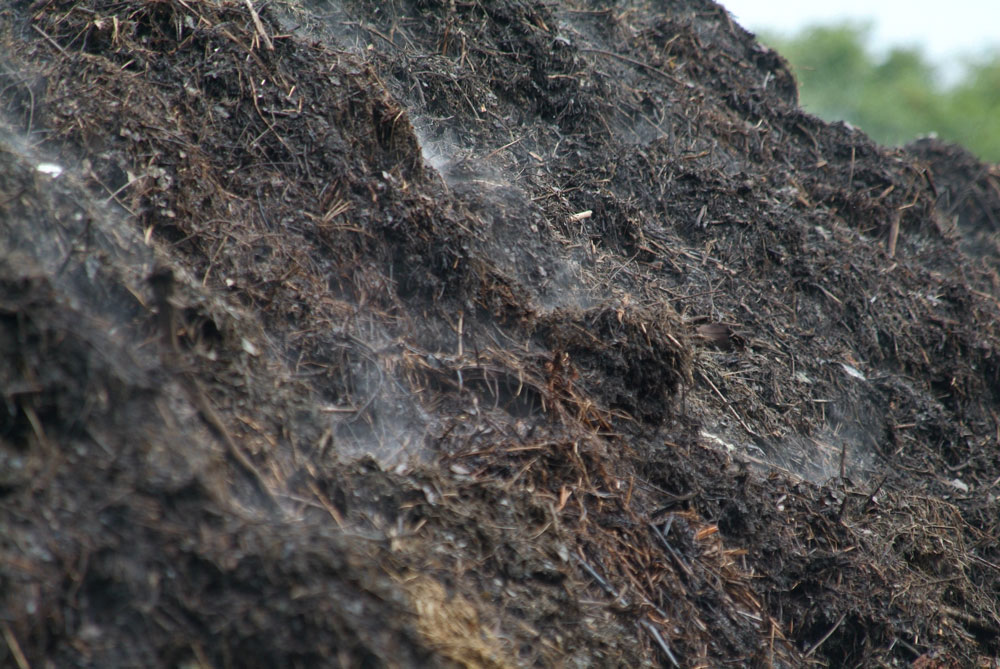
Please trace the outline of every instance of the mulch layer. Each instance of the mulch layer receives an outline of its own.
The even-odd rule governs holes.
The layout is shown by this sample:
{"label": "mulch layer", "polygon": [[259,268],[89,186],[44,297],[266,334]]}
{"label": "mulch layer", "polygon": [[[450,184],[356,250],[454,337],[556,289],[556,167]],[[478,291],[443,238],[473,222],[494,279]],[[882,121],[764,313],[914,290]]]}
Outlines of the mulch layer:
{"label": "mulch layer", "polygon": [[709,0],[495,0],[13,0],[0,7],[0,622],[0,666],[125,667],[909,666],[923,668],[1000,667],[1000,170],[935,139],[887,149],[846,124],[828,124],[801,111],[788,65]]}

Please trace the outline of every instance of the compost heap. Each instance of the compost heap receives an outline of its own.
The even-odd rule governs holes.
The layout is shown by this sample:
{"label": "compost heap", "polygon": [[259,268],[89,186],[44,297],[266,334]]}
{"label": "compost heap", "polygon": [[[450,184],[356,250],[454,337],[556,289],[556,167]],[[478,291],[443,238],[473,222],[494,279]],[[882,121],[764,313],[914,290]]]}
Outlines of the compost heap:
{"label": "compost heap", "polygon": [[998,232],[1000,171],[933,139],[904,150],[879,147],[858,130],[803,113],[788,66],[712,2],[260,0],[14,0],[0,8],[0,389],[0,629],[3,666],[184,667],[852,666],[997,667],[1000,645]]}

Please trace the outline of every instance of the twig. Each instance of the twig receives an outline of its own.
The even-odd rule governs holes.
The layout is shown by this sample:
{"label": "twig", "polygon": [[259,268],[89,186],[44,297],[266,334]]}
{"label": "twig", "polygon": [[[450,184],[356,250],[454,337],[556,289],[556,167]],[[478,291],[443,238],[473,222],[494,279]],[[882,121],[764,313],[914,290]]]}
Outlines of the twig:
{"label": "twig", "polygon": [[3,636],[19,668],[20,669],[30,669],[30,665],[9,625],[5,621],[2,625]]}
{"label": "twig", "polygon": [[886,482],[889,474],[887,474],[882,476],[882,477],[878,484],[868,496],[868,501],[866,506],[874,505],[876,502],[876,497],[881,490],[883,486]]}
{"label": "twig", "polygon": [[890,226],[890,229],[888,243],[888,254],[891,259],[895,257],[896,250],[900,227],[900,213],[897,211],[893,216]]}
{"label": "twig", "polygon": [[27,418],[40,445],[45,453],[47,462],[45,472],[41,477],[37,477],[33,484],[32,491],[44,489],[55,475],[60,459],[59,452],[46,435],[42,424],[33,407],[26,404],[21,407],[23,412]]}
{"label": "twig", "polygon": [[253,5],[251,0],[245,0],[245,4],[250,12],[256,29],[268,50],[273,51],[274,47],[270,38],[266,32],[258,14]]}
{"label": "twig", "polygon": [[525,138],[522,136],[492,151],[483,158],[484,161],[489,159],[498,153],[517,144]]}
{"label": "twig", "polygon": [[88,175],[110,194],[109,201],[114,198],[114,201],[134,218],[138,217],[136,213],[125,204],[118,196],[124,189],[131,185],[140,178],[147,176],[148,175],[143,175],[135,179],[131,180],[122,187],[115,191],[114,191],[102,181],[91,168]]}
{"label": "twig", "polygon": [[852,187],[855,170],[856,151],[856,147],[852,145],[851,150],[851,158],[848,183],[848,188]]}
{"label": "twig", "polygon": [[123,185],[113,192],[110,193],[109,197],[105,199],[105,205],[109,204],[113,200],[118,201],[118,195],[138,181],[146,178],[149,174],[141,174],[134,177],[128,181]]}
{"label": "twig", "polygon": [[259,489],[269,500],[275,509],[280,510],[281,506],[273,492],[267,484],[263,476],[254,464],[238,445],[223,421],[209,401],[205,393],[196,379],[190,373],[182,372],[181,376],[187,380],[189,395],[197,407],[204,421],[218,432],[227,446],[230,454],[237,463],[254,481]]}
{"label": "twig", "polygon": [[[615,270],[609,275],[607,281],[609,282],[613,281],[618,274],[624,270],[626,270],[627,266],[633,262],[638,256],[640,252],[638,252],[623,263]],[[629,272],[630,276],[633,273]]]}
{"label": "twig", "polygon": [[30,138],[33,132],[33,124],[35,104],[35,98],[31,87],[28,82],[15,72],[4,66],[4,71],[10,76],[19,80],[26,90],[30,100],[30,106],[28,112],[28,118],[25,136]]}
{"label": "twig", "polygon": [[699,375],[703,378],[731,412],[737,419],[743,428],[751,435],[760,438],[764,438],[760,434],[753,430],[731,404],[724,396],[710,379],[700,370],[698,370]]}
{"label": "twig", "polygon": [[[258,103],[258,96],[254,82],[249,80],[252,94],[252,101],[255,109],[259,117],[268,129],[286,149],[291,157],[295,158],[297,163],[299,157],[275,128],[267,119],[264,115]],[[258,136],[252,143],[254,145],[258,144],[263,137],[267,133],[266,131]]]}
{"label": "twig", "polygon": [[[645,620],[640,620],[638,624],[651,635],[668,658],[674,667],[680,667],[679,662],[671,651],[668,643],[654,626],[649,622]],[[616,602],[621,601],[621,595],[593,568],[580,557],[575,556],[577,561],[580,565],[607,593],[613,597]]]}
{"label": "twig", "polygon": [[671,515],[663,532],[658,530],[654,523],[649,523],[649,528],[675,561],[686,577],[693,578],[694,574],[692,570],[676,552],[670,544],[665,535],[668,533],[675,517]]}
{"label": "twig", "polygon": [[592,578],[610,595],[617,601],[619,598],[619,594],[600,574],[581,558],[577,557],[577,561]]}
{"label": "twig", "polygon": [[827,297],[839,305],[843,305],[842,300],[833,294],[828,290],[824,287],[817,283],[811,282],[807,285],[810,285],[818,289]]}
{"label": "twig", "polygon": [[840,476],[842,480],[846,478],[846,463],[847,441],[848,440],[844,439],[842,445],[840,456]]}
{"label": "twig", "polygon": [[85,220],[83,227],[69,244],[69,250],[56,272],[56,276],[61,276],[68,265],[75,252],[75,247],[81,238],[87,237],[88,242],[85,246],[85,252],[89,245],[89,238],[91,230],[92,218],[88,216]]}
{"label": "twig", "polygon": [[995,570],[1000,571],[1000,566],[997,565],[985,559],[973,554],[970,554],[970,557],[974,560],[978,562]]}
{"label": "twig", "polygon": [[[1000,628],[995,624],[982,618],[977,617],[954,607],[946,605],[938,605],[939,610],[943,613],[956,619],[968,625],[993,634],[995,635],[1000,633]],[[934,606],[930,601],[925,603]]]}
{"label": "twig", "polygon": [[[276,510],[280,510],[281,506],[260,472],[246,454],[241,450],[223,421],[209,401],[199,382],[191,372],[181,371],[178,375],[185,383],[183,385],[189,397],[199,411],[202,419],[221,436],[230,454],[237,464],[249,474],[258,488],[268,499]],[[158,309],[162,340],[167,349],[167,354],[172,362],[180,359],[181,354],[176,332],[175,311],[170,299],[174,291],[175,281],[172,270],[166,267],[155,270],[148,280],[154,292],[154,300]]]}
{"label": "twig", "polygon": [[655,640],[674,667],[680,667],[679,663],[670,648],[667,642],[653,625],[647,621],[643,620],[639,623]]}
{"label": "twig", "polygon": [[334,520],[340,529],[344,529],[344,520],[342,515],[330,501],[322,492],[317,485],[315,481],[309,480],[308,485],[311,491],[323,507],[330,515]]}
{"label": "twig", "polygon": [[639,67],[643,68],[660,75],[676,84],[691,87],[691,85],[684,82],[663,70],[629,57],[609,51],[601,49],[587,48],[580,48],[579,51],[599,54],[615,58]]}
{"label": "twig", "polygon": [[808,657],[814,653],[818,648],[821,645],[836,631],[845,619],[847,615],[845,611],[827,633],[814,644],[805,652],[804,657]]}
{"label": "twig", "polygon": [[32,28],[41,35],[64,56],[68,58],[70,57],[70,54],[50,36],[36,24],[32,24]]}

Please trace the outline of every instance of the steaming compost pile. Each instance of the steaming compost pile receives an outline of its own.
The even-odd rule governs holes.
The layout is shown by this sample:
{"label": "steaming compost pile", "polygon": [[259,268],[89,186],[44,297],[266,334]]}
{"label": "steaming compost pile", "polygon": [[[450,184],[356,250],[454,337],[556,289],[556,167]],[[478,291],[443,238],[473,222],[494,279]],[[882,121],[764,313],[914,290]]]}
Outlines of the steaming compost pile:
{"label": "steaming compost pile", "polygon": [[242,0],[14,0],[0,9],[0,389],[0,662],[3,666],[366,667],[840,666],[993,667],[1000,663],[1000,349],[998,287],[1000,171],[929,139],[906,149],[886,149],[845,124],[827,124],[803,112],[787,65],[709,0],[676,1]]}

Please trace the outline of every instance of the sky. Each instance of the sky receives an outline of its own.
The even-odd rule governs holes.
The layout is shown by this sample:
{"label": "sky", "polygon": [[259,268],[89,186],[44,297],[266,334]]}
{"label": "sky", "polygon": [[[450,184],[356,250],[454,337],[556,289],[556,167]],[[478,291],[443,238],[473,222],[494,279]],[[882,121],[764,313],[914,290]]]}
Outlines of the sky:
{"label": "sky", "polygon": [[977,56],[991,47],[1000,49],[1000,0],[858,0],[718,0],[732,13],[741,25],[755,32],[764,30],[789,34],[806,25],[814,23],[827,24],[844,20],[872,20],[874,25],[872,46],[878,53],[896,45],[921,45],[931,61],[946,67],[950,62],[956,63],[964,56]]}

